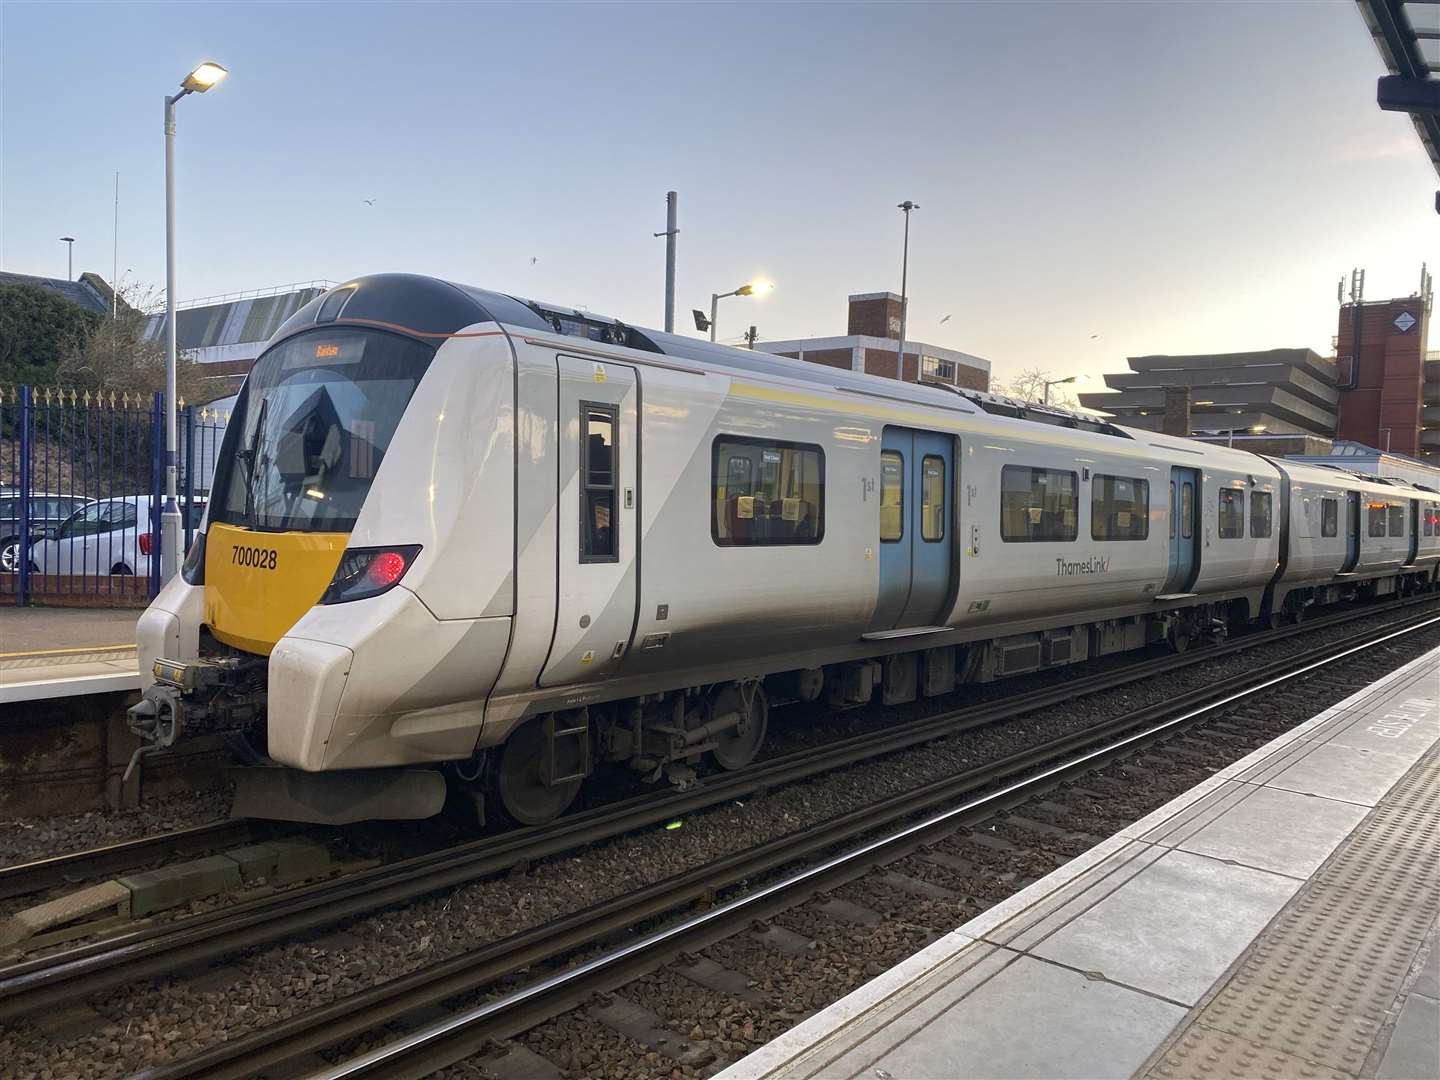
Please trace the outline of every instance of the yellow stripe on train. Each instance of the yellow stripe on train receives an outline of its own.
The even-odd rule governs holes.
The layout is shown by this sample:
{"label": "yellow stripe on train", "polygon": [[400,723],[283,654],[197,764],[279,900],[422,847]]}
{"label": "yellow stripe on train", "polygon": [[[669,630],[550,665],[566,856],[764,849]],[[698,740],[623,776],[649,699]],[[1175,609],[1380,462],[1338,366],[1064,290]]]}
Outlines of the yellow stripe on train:
{"label": "yellow stripe on train", "polygon": [[205,620],[217,640],[247,652],[269,655],[277,643],[325,593],[349,539],[348,533],[262,532],[216,523],[207,530],[205,558]]}

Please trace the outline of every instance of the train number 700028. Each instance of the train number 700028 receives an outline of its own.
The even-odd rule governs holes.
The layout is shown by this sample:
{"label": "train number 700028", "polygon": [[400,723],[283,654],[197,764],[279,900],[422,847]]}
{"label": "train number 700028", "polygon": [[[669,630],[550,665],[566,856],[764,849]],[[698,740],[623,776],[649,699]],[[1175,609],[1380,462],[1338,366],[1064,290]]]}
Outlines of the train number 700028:
{"label": "train number 700028", "polygon": [[277,552],[272,549],[265,549],[256,547],[236,546],[232,550],[232,564],[262,569],[275,570],[277,563]]}

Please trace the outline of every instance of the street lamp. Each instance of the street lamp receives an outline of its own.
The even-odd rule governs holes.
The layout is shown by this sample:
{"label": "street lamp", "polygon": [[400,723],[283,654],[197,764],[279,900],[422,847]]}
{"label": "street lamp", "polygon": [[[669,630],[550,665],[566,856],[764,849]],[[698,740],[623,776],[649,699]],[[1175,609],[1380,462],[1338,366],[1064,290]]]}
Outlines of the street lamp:
{"label": "street lamp", "polygon": [[206,61],[197,66],[182,82],[180,92],[164,98],[166,222],[166,384],[165,399],[166,421],[166,498],[161,519],[161,582],[168,582],[174,575],[178,566],[177,551],[181,534],[181,519],[177,501],[177,387],[175,212],[174,166],[175,104],[189,93],[203,93],[227,77],[227,70],[214,62]]}
{"label": "street lamp", "polygon": [[1081,385],[1089,381],[1088,375],[1078,374],[1065,378],[1044,381],[1043,386],[1042,404],[1048,405],[1050,388],[1055,385],[1070,384]]}
{"label": "street lamp", "polygon": [[67,242],[67,280],[73,281],[73,245],[75,238],[67,236],[59,238],[60,242]]}
{"label": "street lamp", "polygon": [[723,294],[712,294],[709,324],[710,341],[715,342],[717,337],[716,327],[718,303],[719,299],[734,296],[760,296],[768,293],[775,288],[773,283],[763,279],[757,279],[734,290]]}
{"label": "street lamp", "polygon": [[907,200],[896,206],[904,212],[904,243],[902,257],[902,283],[900,329],[897,351],[897,379],[904,381],[904,350],[906,334],[907,316],[908,232],[910,212],[919,208],[919,204]]}
{"label": "street lamp", "polygon": [[[1263,434],[1267,429],[1267,425],[1253,425],[1242,430],[1249,434]],[[1232,427],[1228,431],[1227,447],[1233,448],[1233,441],[1236,429]]]}

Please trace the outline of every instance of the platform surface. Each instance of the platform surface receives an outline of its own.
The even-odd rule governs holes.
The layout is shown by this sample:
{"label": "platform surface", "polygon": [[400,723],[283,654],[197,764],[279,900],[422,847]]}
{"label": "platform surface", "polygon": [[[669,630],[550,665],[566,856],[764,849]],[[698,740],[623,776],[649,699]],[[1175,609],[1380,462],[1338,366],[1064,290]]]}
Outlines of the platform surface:
{"label": "platform surface", "polygon": [[53,608],[0,608],[0,704],[139,688],[134,628],[139,614],[135,610]]}
{"label": "platform surface", "polygon": [[825,1078],[952,1080],[959,1077],[1116,1078],[1247,1077],[1440,1078],[1440,1005],[1436,929],[1440,906],[1440,655],[1437,648],[1267,745],[906,960],[719,1074],[722,1080]]}

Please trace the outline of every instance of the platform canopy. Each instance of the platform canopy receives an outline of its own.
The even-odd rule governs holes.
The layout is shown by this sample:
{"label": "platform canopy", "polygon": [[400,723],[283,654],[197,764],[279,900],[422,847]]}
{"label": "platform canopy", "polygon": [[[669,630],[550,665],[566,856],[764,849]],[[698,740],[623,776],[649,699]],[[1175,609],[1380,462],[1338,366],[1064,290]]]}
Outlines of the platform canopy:
{"label": "platform canopy", "polygon": [[[1440,72],[1440,2],[1431,0],[1356,0],[1388,72],[1378,80],[1377,100],[1382,109],[1409,112],[1435,169],[1440,174],[1440,79],[1435,78]],[[1440,211],[1440,195],[1436,208]]]}

